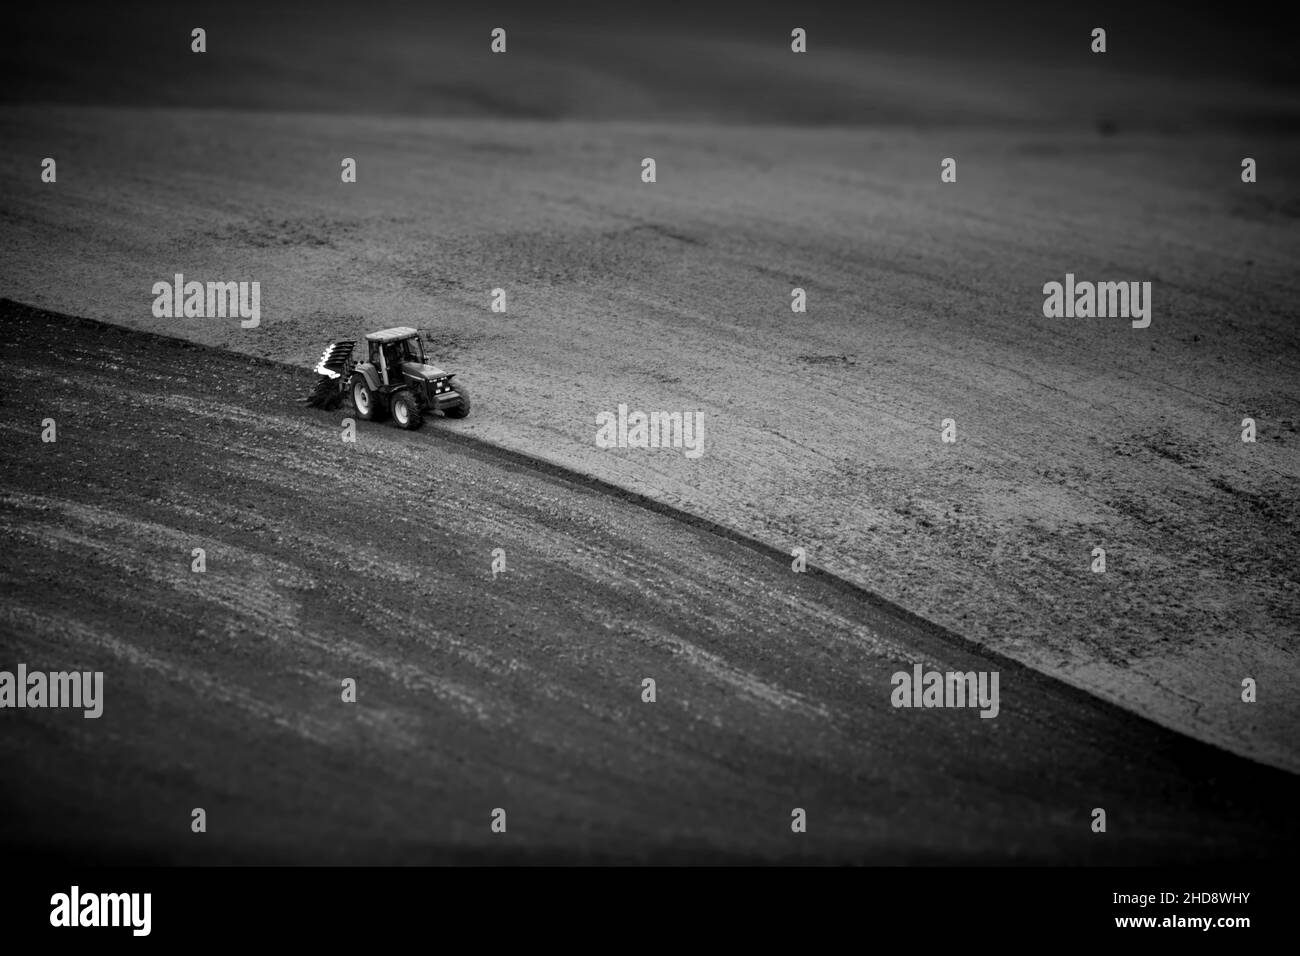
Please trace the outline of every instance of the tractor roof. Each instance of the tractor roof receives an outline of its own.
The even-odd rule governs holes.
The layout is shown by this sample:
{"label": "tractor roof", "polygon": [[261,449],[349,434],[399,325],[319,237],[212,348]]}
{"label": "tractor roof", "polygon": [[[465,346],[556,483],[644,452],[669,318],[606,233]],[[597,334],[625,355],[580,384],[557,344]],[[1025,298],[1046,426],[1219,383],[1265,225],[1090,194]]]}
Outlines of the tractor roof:
{"label": "tractor roof", "polygon": [[417,329],[406,327],[394,327],[369,333],[364,336],[367,341],[384,343],[408,338],[418,335]]}

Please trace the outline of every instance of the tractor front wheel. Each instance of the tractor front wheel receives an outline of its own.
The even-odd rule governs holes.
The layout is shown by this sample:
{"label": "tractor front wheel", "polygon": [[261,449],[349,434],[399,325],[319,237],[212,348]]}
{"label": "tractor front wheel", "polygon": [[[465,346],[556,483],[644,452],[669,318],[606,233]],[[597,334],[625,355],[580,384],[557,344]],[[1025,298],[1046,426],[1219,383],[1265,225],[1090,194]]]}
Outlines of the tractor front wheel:
{"label": "tractor front wheel", "polygon": [[358,417],[366,421],[370,421],[376,418],[377,409],[376,397],[374,393],[369,387],[363,376],[357,374],[353,379],[351,387],[351,395]]}
{"label": "tractor front wheel", "polygon": [[407,392],[399,392],[391,400],[391,412],[394,423],[402,429],[411,430],[418,429],[422,423],[422,414],[417,402],[412,395]]}

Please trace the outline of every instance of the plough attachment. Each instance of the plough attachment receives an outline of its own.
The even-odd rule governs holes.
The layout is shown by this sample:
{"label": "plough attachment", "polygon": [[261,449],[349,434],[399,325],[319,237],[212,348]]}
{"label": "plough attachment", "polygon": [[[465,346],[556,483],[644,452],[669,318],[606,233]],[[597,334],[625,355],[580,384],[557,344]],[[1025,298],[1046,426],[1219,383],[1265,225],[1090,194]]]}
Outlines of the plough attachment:
{"label": "plough attachment", "polygon": [[314,388],[305,401],[308,406],[329,409],[337,408],[342,402],[351,370],[353,349],[356,344],[354,340],[331,343],[324,350],[314,370],[320,376]]}

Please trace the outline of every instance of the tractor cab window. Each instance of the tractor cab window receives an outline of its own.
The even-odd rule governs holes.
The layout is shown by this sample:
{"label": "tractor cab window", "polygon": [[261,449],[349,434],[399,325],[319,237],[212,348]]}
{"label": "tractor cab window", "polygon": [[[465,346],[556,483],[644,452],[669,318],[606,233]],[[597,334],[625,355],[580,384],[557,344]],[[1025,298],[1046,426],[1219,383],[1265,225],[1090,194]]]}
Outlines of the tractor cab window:
{"label": "tractor cab window", "polygon": [[[421,342],[417,337],[379,343],[371,342],[371,361],[377,366],[382,362],[385,370],[392,376],[396,376],[402,363],[407,362],[424,363],[425,360]],[[389,379],[388,384],[392,384],[396,379]]]}
{"label": "tractor cab window", "polygon": [[419,339],[414,337],[406,340],[399,343],[402,351],[402,360],[420,363],[424,363],[424,357],[422,347]]}

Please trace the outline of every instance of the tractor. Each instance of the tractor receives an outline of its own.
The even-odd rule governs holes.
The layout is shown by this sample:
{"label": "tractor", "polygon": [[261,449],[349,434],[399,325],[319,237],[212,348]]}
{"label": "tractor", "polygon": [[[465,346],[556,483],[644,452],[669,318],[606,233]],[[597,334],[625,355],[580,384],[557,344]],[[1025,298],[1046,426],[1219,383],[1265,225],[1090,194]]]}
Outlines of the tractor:
{"label": "tractor", "polygon": [[389,415],[400,428],[411,430],[419,428],[427,414],[440,410],[450,418],[465,418],[470,412],[470,399],[465,387],[452,381],[454,375],[427,363],[419,332],[410,327],[396,327],[365,334],[362,361],[356,361],[356,341],[339,341],[327,346],[314,370],[321,376],[305,403],[313,407],[338,408],[345,396],[350,399],[360,419],[379,420]]}

